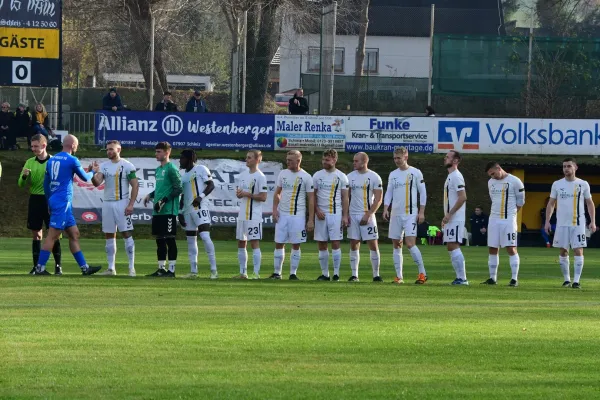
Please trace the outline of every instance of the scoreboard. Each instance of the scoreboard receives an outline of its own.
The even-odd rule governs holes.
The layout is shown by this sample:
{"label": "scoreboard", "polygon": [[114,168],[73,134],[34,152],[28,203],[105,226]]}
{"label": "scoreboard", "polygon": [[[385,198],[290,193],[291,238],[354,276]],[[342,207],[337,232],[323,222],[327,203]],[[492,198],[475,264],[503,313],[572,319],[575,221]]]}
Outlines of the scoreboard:
{"label": "scoreboard", "polygon": [[62,0],[0,0],[0,86],[25,86],[56,87],[60,86],[62,70],[61,49]]}

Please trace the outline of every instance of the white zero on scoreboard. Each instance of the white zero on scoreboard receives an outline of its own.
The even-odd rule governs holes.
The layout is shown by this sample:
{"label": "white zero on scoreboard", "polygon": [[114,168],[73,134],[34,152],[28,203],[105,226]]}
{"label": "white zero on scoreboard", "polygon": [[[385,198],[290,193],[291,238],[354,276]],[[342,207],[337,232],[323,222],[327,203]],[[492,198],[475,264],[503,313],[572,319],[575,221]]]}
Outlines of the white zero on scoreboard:
{"label": "white zero on scoreboard", "polygon": [[17,84],[31,84],[31,61],[12,61],[12,83]]}

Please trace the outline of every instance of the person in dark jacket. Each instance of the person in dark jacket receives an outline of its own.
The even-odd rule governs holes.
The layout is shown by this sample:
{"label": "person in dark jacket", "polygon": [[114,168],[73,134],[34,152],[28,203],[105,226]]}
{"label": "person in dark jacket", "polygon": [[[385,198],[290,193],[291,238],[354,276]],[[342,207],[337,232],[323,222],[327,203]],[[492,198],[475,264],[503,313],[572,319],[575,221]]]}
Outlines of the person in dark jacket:
{"label": "person in dark jacket", "polygon": [[171,92],[167,91],[165,92],[164,93],[163,100],[156,105],[155,110],[156,111],[177,112],[178,108],[176,104],[172,101],[172,96]]}
{"label": "person in dark jacket", "polygon": [[488,217],[483,211],[482,206],[477,206],[474,213],[470,216],[471,230],[472,237],[471,244],[473,246],[487,246],[487,237]]}
{"label": "person in dark jacket", "polygon": [[308,114],[309,108],[307,99],[303,97],[304,95],[303,89],[298,89],[294,95],[289,101],[289,107],[288,105],[289,114],[296,115],[301,115]]}
{"label": "person in dark jacket", "polygon": [[49,136],[54,136],[50,127],[49,121],[49,117],[44,105],[40,103],[38,103],[32,116],[33,134],[41,134],[49,140]]}
{"label": "person in dark jacket", "polygon": [[199,90],[196,90],[191,98],[187,102],[185,111],[187,112],[200,113],[204,113],[209,112],[208,108],[205,101],[200,97],[201,93]]}
{"label": "person in dark jacket", "polygon": [[111,88],[108,94],[105,95],[103,99],[103,110],[110,111],[121,111],[124,109],[123,104],[121,98],[117,92],[116,88]]}
{"label": "person in dark jacket", "polygon": [[8,102],[4,102],[1,104],[0,117],[0,150],[5,150],[12,149],[16,144],[16,138],[14,138],[11,132],[12,116],[10,112],[10,105]]}
{"label": "person in dark jacket", "polygon": [[12,125],[11,130],[14,135],[15,139],[15,149],[16,147],[16,138],[21,137],[27,138],[28,145],[31,146],[32,126],[32,116],[25,104],[21,103],[13,115],[13,121]]}

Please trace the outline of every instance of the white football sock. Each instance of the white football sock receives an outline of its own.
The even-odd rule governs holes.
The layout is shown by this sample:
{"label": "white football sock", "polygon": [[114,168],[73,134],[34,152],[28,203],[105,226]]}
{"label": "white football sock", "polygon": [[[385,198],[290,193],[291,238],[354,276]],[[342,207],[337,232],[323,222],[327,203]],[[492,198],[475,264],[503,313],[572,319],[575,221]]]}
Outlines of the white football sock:
{"label": "white football sock", "polygon": [[283,265],[285,258],[285,249],[275,249],[274,252],[274,273],[281,276],[282,272]]}
{"label": "white football sock", "polygon": [[198,254],[198,249],[197,240],[196,236],[187,236],[188,250],[188,258],[190,263],[191,273],[198,273],[198,260],[197,262]]}
{"label": "white football sock", "polygon": [[489,255],[488,260],[488,265],[490,277],[492,279],[497,282],[497,272],[499,264],[499,255],[497,254],[495,255]]}
{"label": "white football sock", "polygon": [[110,270],[115,270],[116,249],[116,239],[112,238],[113,239],[106,239],[106,246],[105,248],[107,256],[108,268]]}
{"label": "white football sock", "polygon": [[581,277],[584,264],[584,256],[574,256],[574,278],[573,282],[578,283],[579,283]]}
{"label": "white football sock", "polygon": [[300,249],[296,250],[292,249],[291,253],[290,270],[290,274],[293,275],[297,274],[297,270],[298,270],[301,257],[301,251]]}
{"label": "white football sock", "polygon": [[176,265],[176,261],[173,261],[169,260],[169,271],[174,273],[175,271]]}
{"label": "white football sock", "polygon": [[520,258],[518,254],[516,254],[512,256],[509,256],[509,262],[510,266],[513,280],[518,280],[518,276],[520,265]]}
{"label": "white football sock", "polygon": [[246,249],[245,247],[243,248],[238,248],[238,257],[240,274],[243,275],[247,275],[247,268],[248,254]]}
{"label": "white football sock", "polygon": [[258,249],[253,249],[253,261],[254,271],[252,271],[256,274],[259,274],[260,272],[261,265],[262,255],[260,248],[256,248]]}
{"label": "white football sock", "polygon": [[393,260],[397,278],[403,279],[403,259],[402,248],[394,248],[393,251]]}
{"label": "white football sock", "polygon": [[423,260],[422,255],[418,247],[416,245],[409,249],[409,251],[412,257],[418,268],[419,274],[422,274],[427,275],[425,269]]}
{"label": "white football sock", "polygon": [[370,257],[372,266],[373,276],[374,277],[375,277],[379,276],[380,270],[380,254],[379,250],[375,251],[370,251]]}
{"label": "white football sock", "polygon": [[341,249],[333,249],[332,252],[333,263],[334,271],[334,275],[338,275],[339,277],[340,272],[342,253]]}
{"label": "white football sock", "polygon": [[570,261],[568,256],[566,257],[559,256],[559,262],[563,277],[565,281],[570,281]]}
{"label": "white football sock", "polygon": [[467,280],[466,275],[466,270],[465,261],[464,257],[460,248],[453,250],[452,253],[452,263],[457,273],[457,277],[465,281]]}
{"label": "white football sock", "polygon": [[321,251],[320,249],[318,256],[319,261],[321,270],[323,275],[327,277],[329,277],[328,265],[329,259],[329,254],[328,250],[325,250]]}
{"label": "white football sock", "polygon": [[353,251],[351,250],[349,254],[350,263],[352,274],[352,276],[358,277],[359,266],[360,256],[359,250]]}
{"label": "white football sock", "polygon": [[211,273],[215,273],[217,270],[215,250],[215,246],[210,237],[210,233],[206,231],[200,233],[200,237],[202,240],[204,245],[205,251],[208,257],[210,266]]}
{"label": "white football sock", "polygon": [[158,260],[158,265],[159,269],[161,269],[165,270],[166,260],[160,260],[159,262]]}
{"label": "white football sock", "polygon": [[134,270],[135,268],[135,243],[133,237],[129,237],[124,239],[125,247],[129,263],[129,270]]}

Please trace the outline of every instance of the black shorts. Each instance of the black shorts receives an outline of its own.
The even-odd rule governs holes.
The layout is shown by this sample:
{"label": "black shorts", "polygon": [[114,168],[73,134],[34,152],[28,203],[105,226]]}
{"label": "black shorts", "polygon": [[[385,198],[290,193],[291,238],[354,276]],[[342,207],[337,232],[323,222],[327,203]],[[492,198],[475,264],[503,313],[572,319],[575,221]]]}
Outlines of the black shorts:
{"label": "black shorts", "polygon": [[30,195],[29,199],[28,212],[27,227],[28,229],[38,231],[42,229],[44,224],[48,229],[50,217],[47,203],[45,195]]}
{"label": "black shorts", "polygon": [[158,237],[175,237],[177,230],[177,216],[173,215],[156,215],[152,217],[152,235]]}

